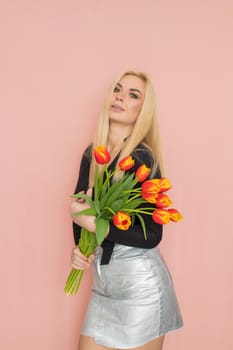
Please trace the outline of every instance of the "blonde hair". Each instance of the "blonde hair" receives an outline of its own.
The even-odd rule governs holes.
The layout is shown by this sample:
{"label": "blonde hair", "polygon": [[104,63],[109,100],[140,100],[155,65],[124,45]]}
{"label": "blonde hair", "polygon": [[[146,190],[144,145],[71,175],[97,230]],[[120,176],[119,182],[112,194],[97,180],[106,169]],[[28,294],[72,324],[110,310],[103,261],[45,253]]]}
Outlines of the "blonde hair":
{"label": "blonde hair", "polygon": [[[119,159],[131,154],[137,147],[141,143],[151,151],[154,158],[154,166],[152,170],[152,176],[159,169],[162,177],[164,176],[164,172],[161,147],[161,143],[159,135],[159,130],[156,111],[154,90],[150,78],[146,73],[133,71],[130,70],[123,73],[113,82],[108,91],[100,113],[100,117],[93,143],[93,147],[107,145],[108,141],[109,125],[109,108],[112,96],[116,83],[120,81],[125,75],[132,75],[139,78],[145,82],[145,96],[141,110],[134,125],[132,132],[125,142],[120,154]],[[90,171],[90,180],[94,173],[94,162],[92,157]],[[113,179],[116,180],[122,177],[123,172],[117,172]]]}

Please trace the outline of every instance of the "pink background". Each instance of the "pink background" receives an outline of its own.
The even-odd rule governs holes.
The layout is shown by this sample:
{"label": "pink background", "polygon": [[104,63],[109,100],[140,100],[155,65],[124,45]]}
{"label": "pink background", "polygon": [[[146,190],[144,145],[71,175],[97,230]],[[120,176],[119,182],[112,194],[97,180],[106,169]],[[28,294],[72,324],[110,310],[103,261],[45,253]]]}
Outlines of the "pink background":
{"label": "pink background", "polygon": [[170,193],[176,207],[182,211],[185,219],[178,224],[171,224],[165,227],[163,241],[160,246],[172,274],[185,325],[181,330],[167,334],[164,350],[229,350],[233,348],[232,331],[233,292],[232,281],[233,266],[232,259],[233,240],[231,204],[233,131],[232,83],[233,79],[232,61],[233,3],[229,0],[124,1],[24,0],[7,0],[0,3],[1,63],[1,106],[1,202],[1,260],[0,267],[1,289],[0,307],[1,323],[0,348],[4,350],[76,350],[79,332],[87,302],[91,280],[90,273],[86,276],[80,294],[74,297],[66,297],[62,290],[70,268],[70,254],[73,244],[71,221],[68,213],[69,197],[75,187],[81,153],[91,139],[102,101],[107,88],[118,73],[129,68],[146,71],[151,75],[155,88],[167,176],[174,186]]}

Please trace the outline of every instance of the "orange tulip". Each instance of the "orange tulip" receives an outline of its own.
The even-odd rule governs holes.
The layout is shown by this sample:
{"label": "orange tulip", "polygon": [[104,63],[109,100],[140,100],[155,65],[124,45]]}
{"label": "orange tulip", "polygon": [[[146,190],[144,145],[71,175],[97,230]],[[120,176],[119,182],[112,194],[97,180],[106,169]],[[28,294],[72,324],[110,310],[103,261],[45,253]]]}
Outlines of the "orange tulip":
{"label": "orange tulip", "polygon": [[145,192],[157,192],[157,194],[160,190],[160,179],[150,179],[152,180],[148,180],[144,182],[143,181],[142,187],[142,191]]}
{"label": "orange tulip", "polygon": [[157,198],[156,201],[156,207],[160,208],[164,208],[169,207],[172,203],[171,199],[165,194],[161,193],[159,193]]}
{"label": "orange tulip", "polygon": [[142,182],[146,180],[146,179],[149,175],[151,171],[151,169],[149,168],[144,164],[140,166],[137,170],[135,174],[135,176],[139,182]]}
{"label": "orange tulip", "polygon": [[126,171],[132,168],[133,167],[135,162],[133,158],[131,157],[133,156],[127,156],[122,159],[121,160],[118,165],[120,169],[120,170],[125,171]]}
{"label": "orange tulip", "polygon": [[118,229],[123,230],[127,230],[131,224],[131,217],[126,213],[122,211],[118,211],[113,217],[113,223]]}
{"label": "orange tulip", "polygon": [[159,178],[160,184],[160,192],[164,192],[170,189],[172,186],[170,182],[167,178],[161,178],[160,180]]}
{"label": "orange tulip", "polygon": [[152,215],[152,218],[156,223],[161,224],[165,224],[169,223],[170,219],[170,212],[169,214],[168,210],[164,209],[158,209],[154,211]]}
{"label": "orange tulip", "polygon": [[95,159],[98,164],[107,164],[110,160],[110,155],[106,147],[104,146],[98,146],[94,148],[94,155]]}
{"label": "orange tulip", "polygon": [[158,196],[158,193],[156,192],[146,192],[142,191],[141,194],[142,198],[148,202],[150,203],[154,203],[152,204],[156,203],[156,200]]}
{"label": "orange tulip", "polygon": [[180,221],[183,217],[181,213],[177,210],[173,208],[169,208],[171,209],[168,209],[168,211],[170,215],[170,220],[175,221],[173,222],[177,222]]}

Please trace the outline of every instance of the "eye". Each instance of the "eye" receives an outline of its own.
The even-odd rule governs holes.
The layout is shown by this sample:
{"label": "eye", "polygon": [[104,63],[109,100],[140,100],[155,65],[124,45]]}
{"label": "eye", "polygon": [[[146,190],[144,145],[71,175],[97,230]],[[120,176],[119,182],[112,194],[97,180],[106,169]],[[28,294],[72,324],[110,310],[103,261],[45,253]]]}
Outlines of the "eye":
{"label": "eye", "polygon": [[115,91],[115,93],[120,91],[121,90],[117,87],[115,87],[113,91],[114,93]]}
{"label": "eye", "polygon": [[138,99],[139,98],[137,94],[133,93],[130,93],[130,96],[133,98]]}

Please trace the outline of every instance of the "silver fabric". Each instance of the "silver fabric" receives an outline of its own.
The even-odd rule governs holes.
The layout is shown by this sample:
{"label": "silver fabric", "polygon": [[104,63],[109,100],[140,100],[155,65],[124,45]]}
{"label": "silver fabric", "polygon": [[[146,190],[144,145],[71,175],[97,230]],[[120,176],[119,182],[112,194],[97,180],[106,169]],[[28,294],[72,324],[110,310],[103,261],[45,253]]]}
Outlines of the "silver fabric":
{"label": "silver fabric", "polygon": [[175,293],[171,276],[158,247],[151,249],[145,249],[137,248],[115,244],[111,259],[108,265],[100,265],[102,253],[102,247],[96,248],[96,259],[92,265],[93,279],[93,287],[81,334],[93,337],[96,343],[109,347],[120,349],[128,349],[143,345],[153,339],[165,334],[170,331],[180,328],[183,324],[182,318]]}

